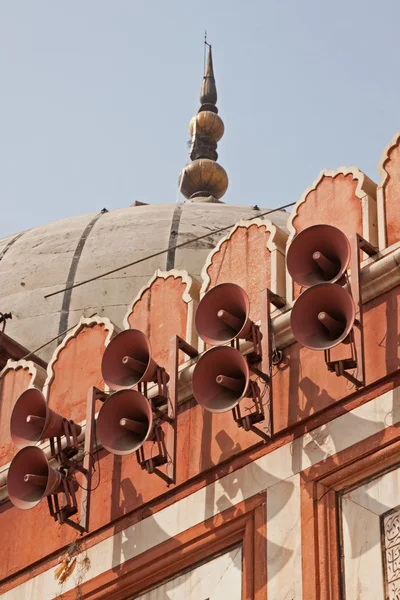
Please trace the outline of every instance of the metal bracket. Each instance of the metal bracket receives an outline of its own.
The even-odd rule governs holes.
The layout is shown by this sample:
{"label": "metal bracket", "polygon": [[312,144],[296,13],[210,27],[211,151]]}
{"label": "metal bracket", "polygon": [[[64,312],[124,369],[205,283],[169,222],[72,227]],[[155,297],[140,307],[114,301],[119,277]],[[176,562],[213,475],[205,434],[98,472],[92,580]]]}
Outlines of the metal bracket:
{"label": "metal bracket", "polygon": [[[156,375],[156,383],[158,388],[158,392],[156,396],[152,399],[155,407],[160,406],[164,404],[168,401],[168,387],[169,375],[163,367],[157,366]],[[138,391],[147,397],[147,382],[142,382],[137,385]]]}
{"label": "metal bracket", "polygon": [[79,448],[78,441],[78,433],[76,425],[74,421],[63,418],[63,434],[65,437],[66,443],[63,448],[62,445],[61,437],[49,438],[50,444],[50,451],[52,458],[58,459],[58,462],[62,463],[78,453]]}
{"label": "metal bracket", "polygon": [[248,397],[251,397],[254,403],[255,410],[244,416],[241,414],[240,403],[232,409],[233,417],[238,426],[246,431],[252,431],[260,437],[266,442],[270,439],[269,435],[253,425],[264,420],[265,416],[264,408],[262,402],[259,386],[254,381],[250,381],[248,393]]}
{"label": "metal bracket", "polygon": [[[87,398],[86,427],[83,460],[78,461],[72,459],[78,452],[77,430],[74,422],[64,419],[64,432],[67,442],[67,447],[61,448],[61,438],[50,438],[51,453],[60,463],[59,471],[62,475],[63,491],[58,494],[53,494],[47,497],[49,511],[54,520],[61,524],[66,524],[77,530],[81,535],[89,531],[90,504],[91,494],[91,481],[94,468],[94,458],[93,453],[94,449],[95,405],[96,400],[104,401],[108,394],[92,386],[88,391]],[[84,477],[85,485],[82,489],[80,505],[80,514],[79,523],[69,518],[78,513],[78,504],[76,496],[77,482],[71,478],[72,471],[79,471]],[[59,499],[60,494],[62,495],[62,503]]]}
{"label": "metal bracket", "polygon": [[[152,474],[155,474],[165,481],[168,486],[176,483],[176,453],[177,445],[178,405],[178,385],[179,351],[181,351],[191,358],[198,356],[198,351],[184,340],[178,336],[173,336],[170,341],[169,364],[169,392],[166,398],[159,396],[151,400],[153,413],[155,414],[157,420],[155,424],[153,441],[157,446],[158,453],[157,455],[146,458],[143,446],[137,450],[136,455],[141,468]],[[160,397],[167,401],[167,411],[164,413],[158,409],[159,401]],[[161,425],[165,423],[165,434]],[[165,465],[165,471],[158,468]],[[166,390],[168,378],[164,383]]]}
{"label": "metal bracket", "polygon": [[59,470],[62,475],[62,479],[63,491],[59,493],[62,494],[63,500],[61,505],[59,501],[58,494],[53,494],[47,497],[49,511],[54,520],[60,524],[67,524],[77,530],[83,535],[84,531],[80,524],[70,519],[71,516],[75,515],[78,511],[77,500],[75,492],[74,482],[63,471],[61,467]]}
{"label": "metal bracket", "polygon": [[271,304],[278,308],[283,308],[286,304],[285,300],[267,288],[261,294],[261,312],[262,316],[260,326],[253,324],[249,339],[253,341],[254,351],[246,357],[248,362],[250,371],[262,379],[269,388],[269,422],[268,427],[270,434],[253,425],[265,420],[266,416],[259,387],[254,381],[250,382],[249,396],[253,399],[255,410],[247,415],[242,417],[239,404],[233,410],[233,416],[239,427],[243,427],[245,431],[252,431],[262,438],[265,442],[269,440],[272,434],[272,380],[271,376],[272,364],[276,364],[275,350],[272,341],[271,308]]}
{"label": "metal bracket", "polygon": [[[350,291],[355,307],[355,318],[353,328],[348,339],[351,349],[351,358],[343,359],[332,361],[330,355],[330,350],[325,350],[324,353],[328,371],[336,373],[336,376],[343,376],[358,388],[365,386],[365,367],[364,344],[363,317],[363,307],[360,278],[360,253],[361,251],[372,257],[377,255],[378,249],[373,246],[359,234],[353,234],[349,238],[351,248],[350,271],[351,269],[350,287]],[[351,369],[356,369],[357,376],[346,372]]]}

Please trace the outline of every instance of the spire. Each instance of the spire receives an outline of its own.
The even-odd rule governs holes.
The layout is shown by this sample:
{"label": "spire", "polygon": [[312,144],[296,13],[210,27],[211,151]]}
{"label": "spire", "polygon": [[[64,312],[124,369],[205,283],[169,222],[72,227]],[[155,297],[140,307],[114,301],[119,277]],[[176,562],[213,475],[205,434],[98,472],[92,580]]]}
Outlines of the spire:
{"label": "spire", "polygon": [[207,44],[208,50],[207,58],[205,66],[205,70],[202,83],[200,95],[200,101],[201,105],[213,105],[215,108],[209,107],[207,109],[217,113],[218,109],[216,108],[217,98],[217,93],[215,79],[213,70],[212,53],[212,47],[205,42]]}
{"label": "spire", "polygon": [[197,113],[192,119],[189,126],[189,130],[191,137],[191,148],[190,157],[193,162],[186,166],[180,174],[179,181],[181,193],[189,200],[216,202],[225,194],[228,184],[228,178],[224,169],[216,162],[218,157],[217,151],[217,142],[222,138],[224,131],[224,124],[218,113],[216,105],[217,99],[217,92],[213,68],[212,51],[211,45],[205,41],[208,51],[200,94],[200,107]]}

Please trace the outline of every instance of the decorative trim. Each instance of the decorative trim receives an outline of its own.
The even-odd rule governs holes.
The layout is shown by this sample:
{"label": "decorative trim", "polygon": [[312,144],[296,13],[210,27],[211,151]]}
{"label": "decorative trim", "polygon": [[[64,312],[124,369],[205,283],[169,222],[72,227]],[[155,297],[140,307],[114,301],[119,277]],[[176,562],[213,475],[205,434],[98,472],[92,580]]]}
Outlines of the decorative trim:
{"label": "decorative trim", "polygon": [[8,371],[12,370],[17,371],[20,369],[27,369],[31,376],[31,380],[27,389],[32,388],[36,388],[41,389],[43,385],[46,378],[46,371],[41,367],[32,361],[28,361],[21,359],[17,361],[10,359],[9,358],[3,370],[0,373],[0,379],[4,377]]}
{"label": "decorative trim", "polygon": [[266,245],[271,254],[271,290],[280,295],[285,296],[284,288],[284,281],[281,283],[278,272],[277,255],[273,261],[273,256],[275,251],[284,258],[285,254],[285,249],[288,235],[278,226],[273,223],[268,219],[257,218],[252,220],[239,220],[227,235],[220,239],[218,243],[213,250],[211,250],[207,257],[201,272],[202,282],[200,292],[200,300],[208,290],[211,279],[208,270],[212,264],[214,256],[219,253],[223,244],[228,241],[239,228],[249,228],[254,225],[265,228],[271,234]]}
{"label": "decorative trim", "polygon": [[197,279],[193,277],[185,270],[172,269],[168,271],[157,269],[153,275],[145,285],[140,290],[128,308],[128,310],[123,320],[123,329],[130,329],[129,318],[133,312],[136,304],[140,301],[145,292],[150,289],[155,282],[159,279],[166,280],[171,277],[175,279],[180,278],[185,285],[184,291],[182,295],[182,300],[188,304],[188,310],[186,330],[186,341],[193,346],[197,348],[197,334],[194,327],[194,313],[199,301],[199,295],[200,283]]}
{"label": "decorative trim", "polygon": [[72,339],[78,337],[79,333],[84,329],[93,327],[96,325],[104,325],[105,329],[108,333],[104,344],[105,348],[111,340],[120,330],[107,318],[96,315],[89,318],[81,317],[81,318],[75,328],[66,335],[61,344],[57,346],[47,367],[47,377],[44,384],[43,393],[47,399],[48,397],[49,389],[54,379],[54,365],[58,360],[61,353]]}
{"label": "decorative trim", "polygon": [[[308,195],[312,192],[316,190],[321,182],[325,177],[335,179],[338,175],[342,175],[346,176],[350,174],[358,181],[356,189],[356,196],[362,201],[367,196],[376,201],[376,192],[377,186],[372,180],[356,167],[348,167],[342,166],[335,170],[323,169],[309,188],[307,188],[299,200],[292,209],[287,224],[289,230],[288,247],[297,232],[293,224],[294,220],[298,215],[299,207],[305,202]],[[366,232],[364,230],[364,222],[363,224],[363,235],[366,236]]]}
{"label": "decorative trim", "polygon": [[398,146],[400,142],[400,132],[397,132],[382,153],[381,159],[378,165],[378,171],[381,177],[381,179],[377,187],[377,202],[378,224],[378,231],[379,247],[381,250],[387,247],[386,215],[385,189],[389,178],[389,174],[386,168],[387,163],[391,160],[391,151]]}

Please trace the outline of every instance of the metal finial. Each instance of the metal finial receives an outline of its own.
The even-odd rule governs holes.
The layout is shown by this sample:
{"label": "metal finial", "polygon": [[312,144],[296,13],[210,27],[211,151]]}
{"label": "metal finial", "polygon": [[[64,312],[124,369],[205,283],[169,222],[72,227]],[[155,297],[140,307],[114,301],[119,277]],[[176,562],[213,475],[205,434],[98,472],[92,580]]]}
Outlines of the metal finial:
{"label": "metal finial", "polygon": [[200,97],[200,102],[203,106],[203,104],[210,104],[215,106],[217,101],[217,93],[213,69],[212,52],[211,45],[207,43],[208,49],[207,57],[204,70],[204,74],[201,88]]}

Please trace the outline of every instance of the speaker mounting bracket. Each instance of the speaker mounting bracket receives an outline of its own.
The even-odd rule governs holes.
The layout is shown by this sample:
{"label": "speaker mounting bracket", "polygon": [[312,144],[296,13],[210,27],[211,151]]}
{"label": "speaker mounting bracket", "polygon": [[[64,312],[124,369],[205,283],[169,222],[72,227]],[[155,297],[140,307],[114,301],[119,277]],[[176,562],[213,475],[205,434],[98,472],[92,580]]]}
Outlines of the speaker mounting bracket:
{"label": "speaker mounting bracket", "polygon": [[81,486],[80,516],[79,520],[79,524],[72,522],[67,522],[78,530],[81,534],[89,532],[91,500],[91,485],[95,464],[94,452],[97,447],[95,413],[96,401],[104,402],[108,396],[106,392],[92,385],[88,391],[87,395],[86,418],[86,426],[83,461],[81,465],[74,465],[74,468],[82,474],[85,481],[85,486]]}
{"label": "speaker mounting bracket", "polygon": [[[255,411],[243,416],[239,404],[232,410],[233,416],[239,427],[243,427],[244,431],[252,431],[266,442],[270,440],[272,433],[272,420],[271,416],[272,404],[272,386],[271,373],[273,364],[278,364],[282,359],[282,353],[278,351],[273,343],[271,316],[271,305],[282,310],[286,305],[285,299],[266,288],[261,294],[261,312],[262,316],[260,325],[253,324],[248,340],[253,342],[254,351],[246,356],[250,371],[262,380],[269,389],[268,408],[268,428],[265,432],[254,425],[266,420],[266,414],[259,388],[255,382],[250,381],[249,395],[254,401]],[[238,350],[239,348],[239,340],[235,340]]]}
{"label": "speaker mounting bracket", "polygon": [[[157,395],[153,399],[153,405],[157,407],[162,405],[166,403],[168,399],[168,387],[169,375],[163,367],[157,365],[155,381],[157,385],[158,389]],[[147,397],[147,382],[140,382],[137,386],[138,391]]]}
{"label": "speaker mounting bracket", "polygon": [[[70,519],[71,516],[75,515],[78,511],[78,506],[75,491],[74,483],[67,473],[64,472],[64,468],[62,467],[58,470],[62,475],[62,479],[63,491],[57,494],[53,494],[47,497],[49,511],[54,520],[60,524],[67,524],[83,534],[84,531],[80,524]],[[60,493],[64,499],[61,505],[59,498]]]}
{"label": "speaker mounting bracket", "polygon": [[[76,530],[82,535],[89,531],[89,525],[91,497],[91,483],[95,460],[94,455],[96,442],[95,429],[95,404],[97,400],[104,402],[109,394],[105,392],[93,386],[88,389],[87,399],[85,440],[83,458],[74,458],[79,451],[76,426],[73,421],[64,420],[64,431],[67,441],[67,446],[62,448],[60,438],[50,438],[51,451],[54,458],[58,460],[60,464],[59,471],[62,475],[63,491],[47,497],[49,511],[54,520],[60,524],[67,524]],[[79,510],[75,491],[79,484],[71,476],[76,470],[84,477],[85,485],[81,486],[81,499]],[[79,512],[79,523],[70,518]],[[60,493],[63,499],[61,504],[59,499]]]}
{"label": "speaker mounting bracket", "polygon": [[[345,359],[331,360],[330,350],[324,350],[325,361],[329,372],[335,372],[337,377],[343,376],[357,388],[365,386],[365,367],[364,344],[363,317],[363,307],[360,278],[360,253],[363,252],[370,257],[378,258],[378,250],[360,235],[356,233],[348,237],[351,248],[350,268],[351,274],[349,282],[350,291],[355,307],[355,317],[352,330],[349,335],[349,340],[351,351],[351,357]],[[356,374],[348,373],[348,370],[354,370]]]}
{"label": "speaker mounting bracket", "polygon": [[63,418],[63,432],[66,442],[63,448],[61,437],[53,437],[49,438],[51,456],[62,463],[69,458],[77,454],[79,450],[78,437],[78,432],[77,427],[74,421]]}
{"label": "speaker mounting bracket", "polygon": [[255,426],[255,424],[265,420],[265,414],[259,387],[256,382],[250,380],[247,396],[252,398],[255,410],[245,415],[241,415],[240,403],[235,406],[232,410],[233,417],[238,426],[246,431],[251,431],[259,436],[266,442],[270,440],[270,435]]}
{"label": "speaker mounting bracket", "polygon": [[[153,444],[157,446],[158,454],[147,458],[144,449],[147,443],[136,451],[137,460],[141,467],[149,473],[157,475],[169,486],[176,483],[177,428],[178,406],[178,386],[179,354],[180,350],[190,358],[194,358],[198,355],[198,351],[177,335],[171,337],[170,341],[169,364],[169,384],[167,388],[168,376],[162,368],[162,385],[166,398],[162,394],[150,400],[156,419],[154,430]],[[166,412],[160,410],[160,399],[167,403]],[[161,467],[166,467],[162,471]]]}

